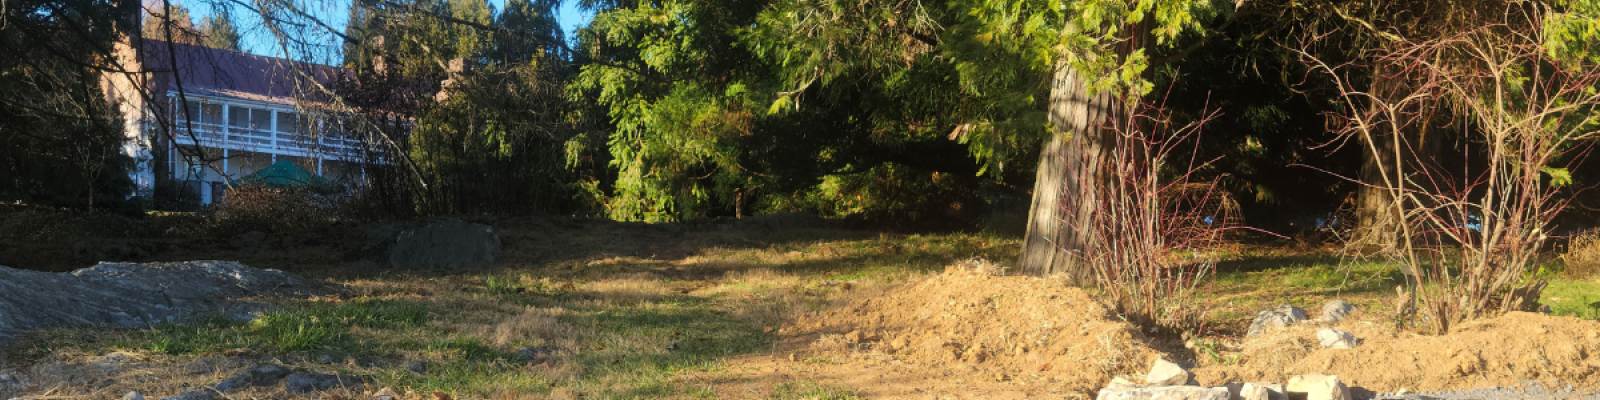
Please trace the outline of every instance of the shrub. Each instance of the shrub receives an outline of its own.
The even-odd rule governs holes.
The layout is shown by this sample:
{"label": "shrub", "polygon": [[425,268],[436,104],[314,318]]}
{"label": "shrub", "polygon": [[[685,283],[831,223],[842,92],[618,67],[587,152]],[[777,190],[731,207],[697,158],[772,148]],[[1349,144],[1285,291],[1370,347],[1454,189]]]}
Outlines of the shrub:
{"label": "shrub", "polygon": [[227,193],[223,201],[202,211],[212,225],[213,233],[230,234],[258,230],[277,232],[302,232],[317,229],[330,223],[335,216],[335,203],[329,196],[304,188],[275,188],[251,185],[232,188]]}

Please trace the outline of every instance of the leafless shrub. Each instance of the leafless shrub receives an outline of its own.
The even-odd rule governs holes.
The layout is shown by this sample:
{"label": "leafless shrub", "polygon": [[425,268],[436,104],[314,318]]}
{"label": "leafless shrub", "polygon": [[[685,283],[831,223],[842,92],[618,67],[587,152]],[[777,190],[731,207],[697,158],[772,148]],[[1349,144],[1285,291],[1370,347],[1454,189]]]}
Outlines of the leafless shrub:
{"label": "leafless shrub", "polygon": [[1095,187],[1096,195],[1063,199],[1063,208],[1075,209],[1084,201],[1092,201],[1098,217],[1088,221],[1064,220],[1064,226],[1074,227],[1088,222],[1090,235],[1097,238],[1078,254],[1094,276],[1097,286],[1105,290],[1120,312],[1142,324],[1183,330],[1198,327],[1205,309],[1191,294],[1200,281],[1214,270],[1215,262],[1206,250],[1220,243],[1223,233],[1238,221],[1237,206],[1213,181],[1191,181],[1194,172],[1204,161],[1174,159],[1183,147],[1197,145],[1201,127],[1217,114],[1212,113],[1191,123],[1180,125],[1159,105],[1142,105],[1108,126],[1109,146],[1103,150],[1101,166],[1108,181]]}
{"label": "leafless shrub", "polygon": [[[1552,195],[1569,180],[1565,167],[1584,152],[1600,121],[1600,94],[1594,90],[1600,68],[1552,59],[1541,29],[1541,10],[1508,2],[1502,23],[1456,27],[1435,39],[1401,41],[1375,51],[1372,60],[1387,67],[1373,81],[1405,82],[1400,90],[1362,89],[1349,76],[1355,66],[1326,64],[1308,53],[1300,53],[1311,67],[1333,78],[1347,107],[1340,115],[1343,138],[1358,139],[1370,155],[1390,162],[1381,166],[1382,187],[1393,198],[1391,214],[1399,216],[1399,244],[1392,255],[1406,267],[1412,289],[1403,292],[1402,322],[1415,325],[1419,313],[1426,325],[1443,334],[1453,323],[1526,307],[1537,299],[1541,282],[1526,282],[1528,269],[1547,236],[1545,229],[1566,204]],[[1440,115],[1447,115],[1472,148],[1466,152],[1470,161],[1456,169],[1430,165],[1402,131],[1427,128]]]}

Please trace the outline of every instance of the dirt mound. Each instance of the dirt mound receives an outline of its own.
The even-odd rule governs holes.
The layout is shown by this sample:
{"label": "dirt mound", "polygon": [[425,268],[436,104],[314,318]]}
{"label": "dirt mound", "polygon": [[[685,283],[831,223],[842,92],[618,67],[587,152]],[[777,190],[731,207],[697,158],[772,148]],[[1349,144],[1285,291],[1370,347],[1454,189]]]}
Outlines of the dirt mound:
{"label": "dirt mound", "polygon": [[1202,361],[1204,365],[1195,371],[1200,383],[1217,385],[1231,381],[1285,381],[1288,376],[1306,373],[1322,373],[1336,375],[1349,384],[1380,392],[1402,389],[1430,391],[1471,389],[1498,386],[1518,386],[1529,380],[1537,380],[1551,387],[1574,386],[1589,390],[1600,388],[1600,322],[1530,313],[1515,312],[1495,318],[1462,324],[1447,335],[1429,336],[1397,331],[1392,324],[1377,320],[1347,322],[1340,328],[1351,331],[1365,342],[1354,349],[1319,349],[1312,326],[1295,326],[1245,341],[1234,359],[1225,356]]}
{"label": "dirt mound", "polygon": [[1141,373],[1158,353],[1148,346],[1150,340],[1132,325],[1116,318],[1113,312],[1082,290],[1055,279],[996,275],[991,267],[970,265],[950,267],[943,273],[912,284],[894,288],[878,295],[862,297],[843,307],[801,318],[790,330],[809,340],[812,357],[842,355],[916,366],[910,370],[921,376],[963,376],[970,381],[1002,382],[1011,380],[1037,382],[1038,390],[1092,393],[1115,375]]}

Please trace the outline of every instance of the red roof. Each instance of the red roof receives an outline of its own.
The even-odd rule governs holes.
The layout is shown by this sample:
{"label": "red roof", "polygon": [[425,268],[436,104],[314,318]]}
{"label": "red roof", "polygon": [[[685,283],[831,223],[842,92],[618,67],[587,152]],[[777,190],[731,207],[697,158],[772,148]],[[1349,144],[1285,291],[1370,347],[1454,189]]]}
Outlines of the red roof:
{"label": "red roof", "polygon": [[167,79],[167,82],[150,82],[157,87],[164,87],[174,91],[181,89],[186,94],[221,97],[291,105],[296,104],[296,89],[310,89],[312,81],[327,84],[348,71],[341,68],[186,44],[144,39],[142,55],[146,71],[155,73],[156,79]]}

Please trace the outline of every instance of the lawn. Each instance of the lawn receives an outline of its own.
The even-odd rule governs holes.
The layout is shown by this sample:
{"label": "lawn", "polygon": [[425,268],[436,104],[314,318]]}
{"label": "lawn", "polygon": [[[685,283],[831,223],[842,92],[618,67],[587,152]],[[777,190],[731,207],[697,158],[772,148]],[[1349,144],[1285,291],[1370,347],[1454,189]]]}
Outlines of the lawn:
{"label": "lawn", "polygon": [[[290,302],[249,322],[220,320],[113,331],[61,330],[31,334],[13,346],[11,359],[26,362],[120,350],[187,358],[210,355],[270,356],[292,366],[359,374],[402,393],[444,392],[459,398],[541,397],[575,399],[711,398],[718,396],[703,377],[727,372],[729,357],[771,352],[780,335],[776,330],[798,312],[823,310],[857,294],[885,288],[940,271],[953,262],[974,257],[1005,261],[1014,259],[1018,240],[985,234],[868,234],[847,231],[769,232],[690,231],[652,247],[627,237],[627,227],[599,231],[579,229],[562,242],[508,247],[508,252],[536,252],[540,255],[511,254],[493,268],[448,274],[388,274],[365,277],[326,273],[324,278],[344,286],[343,293]],[[1320,253],[1242,252],[1219,264],[1214,279],[1201,287],[1210,308],[1206,321],[1211,335],[1239,336],[1256,311],[1287,303],[1313,309],[1329,299],[1343,299],[1377,313],[1388,309],[1401,278],[1390,263],[1349,261]],[[1600,319],[1600,279],[1553,279],[1544,301],[1558,314]],[[777,399],[847,399],[857,397],[851,390],[805,379],[771,384],[775,388],[757,397]],[[550,361],[528,360],[529,351],[547,353]],[[525,244],[527,232],[505,232]]]}

